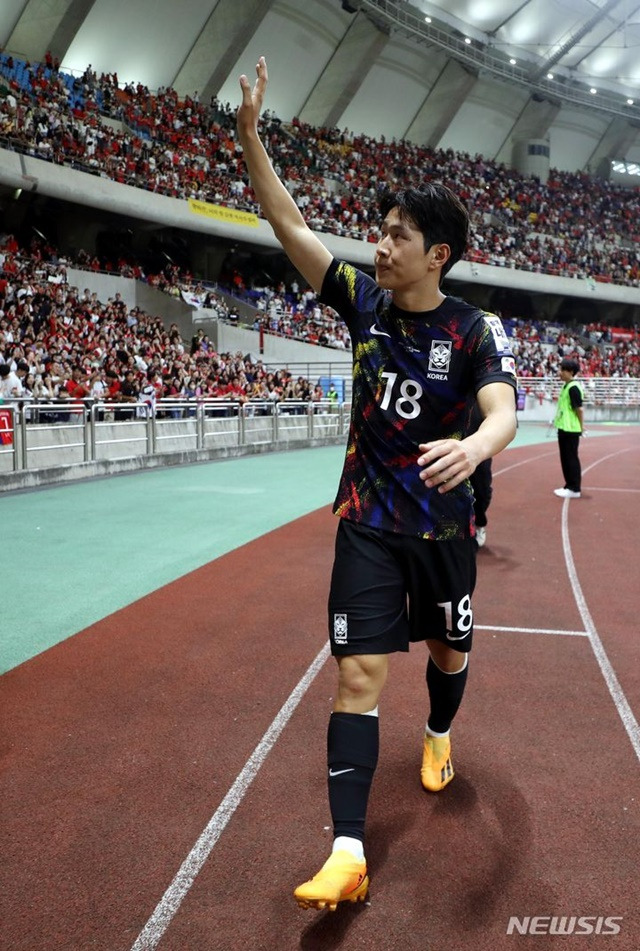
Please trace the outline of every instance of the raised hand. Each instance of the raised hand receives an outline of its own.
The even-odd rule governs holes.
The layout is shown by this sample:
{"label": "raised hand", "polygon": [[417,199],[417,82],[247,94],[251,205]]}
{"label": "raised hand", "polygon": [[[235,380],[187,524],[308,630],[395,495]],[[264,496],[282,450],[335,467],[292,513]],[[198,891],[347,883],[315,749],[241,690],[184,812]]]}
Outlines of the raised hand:
{"label": "raised hand", "polygon": [[261,56],[256,66],[257,77],[253,89],[246,75],[240,75],[240,83],[242,91],[242,102],[237,111],[237,121],[239,129],[248,131],[256,129],[261,110],[268,81],[267,67],[265,57]]}

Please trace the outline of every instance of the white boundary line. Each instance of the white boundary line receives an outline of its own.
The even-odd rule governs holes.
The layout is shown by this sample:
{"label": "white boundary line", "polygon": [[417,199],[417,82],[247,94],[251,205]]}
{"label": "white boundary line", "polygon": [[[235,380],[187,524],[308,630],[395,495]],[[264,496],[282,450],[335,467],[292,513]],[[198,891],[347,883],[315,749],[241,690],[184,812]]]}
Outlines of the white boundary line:
{"label": "white boundary line", "polygon": [[517,462],[493,472],[492,477],[494,478],[505,473],[521,466],[526,465],[534,461],[536,461],[550,455],[556,455],[556,451],[547,451]]}
{"label": "white boundary line", "polygon": [[[562,514],[562,540],[566,565],[575,600],[586,629],[593,651],[618,713],[626,730],[637,757],[640,761],[640,727],[633,713],[606,653],[590,613],[579,582],[571,550],[568,525],[569,499],[564,499]],[[630,450],[626,449],[606,455],[585,469],[585,473],[600,463]]]}
{"label": "white boundary line", "polygon": [[568,636],[589,637],[588,631],[581,631],[554,629],[541,629],[537,628],[533,629],[518,627],[512,627],[489,625],[478,625],[474,624],[474,630],[479,630],[503,632],[514,633],[558,635]]}
{"label": "white boundary line", "polygon": [[319,653],[281,708],[244,767],[180,868],[133,945],[131,951],[151,951],[156,948],[205,862],[278,738],[304,695],[329,656],[328,642]]}
{"label": "white boundary line", "polygon": [[618,493],[640,493],[640,489],[634,488],[617,488],[598,486],[588,485],[588,491],[591,492],[598,491]]}

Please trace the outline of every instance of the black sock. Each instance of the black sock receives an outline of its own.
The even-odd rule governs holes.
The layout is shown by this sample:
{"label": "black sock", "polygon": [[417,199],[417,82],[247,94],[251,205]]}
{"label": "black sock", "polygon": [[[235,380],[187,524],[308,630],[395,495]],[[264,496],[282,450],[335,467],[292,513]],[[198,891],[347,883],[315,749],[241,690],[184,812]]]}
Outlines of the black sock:
{"label": "black sock", "polygon": [[329,803],[333,822],[334,836],[349,836],[363,841],[368,798],[378,758],[379,738],[378,717],[365,714],[332,713],[329,723],[327,741]]}
{"label": "black sock", "polygon": [[455,673],[445,673],[437,666],[431,657],[429,657],[426,673],[426,678],[431,706],[431,710],[428,720],[428,727],[437,733],[447,733],[460,705],[466,685],[468,670],[468,661],[463,669]]}

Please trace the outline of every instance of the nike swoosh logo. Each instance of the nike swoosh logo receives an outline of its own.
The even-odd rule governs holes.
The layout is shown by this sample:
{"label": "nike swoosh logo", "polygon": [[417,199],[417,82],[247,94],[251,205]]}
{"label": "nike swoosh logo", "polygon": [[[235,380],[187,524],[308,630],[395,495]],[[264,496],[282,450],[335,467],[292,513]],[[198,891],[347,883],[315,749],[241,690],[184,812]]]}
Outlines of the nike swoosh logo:
{"label": "nike swoosh logo", "polygon": [[381,330],[377,329],[377,328],[375,323],[370,326],[370,331],[372,335],[376,335],[385,336],[390,338],[390,334],[387,333]]}
{"label": "nike swoosh logo", "polygon": [[354,771],[354,768],[347,768],[349,769],[335,770],[329,769],[329,777],[335,777],[342,774]]}

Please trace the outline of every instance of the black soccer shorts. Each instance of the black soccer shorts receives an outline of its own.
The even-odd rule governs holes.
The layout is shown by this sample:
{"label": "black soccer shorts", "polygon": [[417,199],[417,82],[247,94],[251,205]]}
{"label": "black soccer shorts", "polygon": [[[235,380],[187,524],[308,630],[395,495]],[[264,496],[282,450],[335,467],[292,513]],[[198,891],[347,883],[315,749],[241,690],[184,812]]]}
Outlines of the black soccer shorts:
{"label": "black soccer shorts", "polygon": [[337,533],[328,607],[329,638],[333,655],[380,654],[409,650],[410,642],[434,638],[461,652],[470,652],[473,635],[473,618],[471,600],[476,578],[476,562],[472,539],[437,542],[363,526],[341,519]]}

